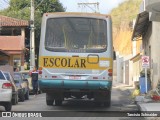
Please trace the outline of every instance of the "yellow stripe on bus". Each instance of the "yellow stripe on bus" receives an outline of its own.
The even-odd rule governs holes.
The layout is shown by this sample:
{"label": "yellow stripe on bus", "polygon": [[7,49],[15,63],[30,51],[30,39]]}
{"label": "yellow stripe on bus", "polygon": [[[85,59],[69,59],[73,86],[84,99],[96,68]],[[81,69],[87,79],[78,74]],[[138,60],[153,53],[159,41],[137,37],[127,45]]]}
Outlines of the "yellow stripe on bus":
{"label": "yellow stripe on bus", "polygon": [[107,68],[111,68],[112,70],[112,63],[113,59],[111,58],[99,58],[99,59],[96,57],[88,57],[90,58],[84,57],[65,57],[53,56],[55,57],[51,56],[42,56],[40,57],[39,58],[39,63],[40,67],[47,68],[55,68],[72,69],[102,69],[102,70]]}

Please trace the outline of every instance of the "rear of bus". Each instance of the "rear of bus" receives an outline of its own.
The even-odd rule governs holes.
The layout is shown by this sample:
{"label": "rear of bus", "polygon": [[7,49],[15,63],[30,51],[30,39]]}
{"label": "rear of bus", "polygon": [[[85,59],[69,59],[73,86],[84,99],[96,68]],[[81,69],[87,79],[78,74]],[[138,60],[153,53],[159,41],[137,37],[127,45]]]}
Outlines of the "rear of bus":
{"label": "rear of bus", "polygon": [[95,103],[102,104],[109,106],[111,99],[112,77],[113,57],[112,32],[111,17],[106,15],[87,13],[47,13],[43,15],[41,30],[41,36],[39,54],[39,67],[42,72],[39,79],[39,85],[41,90],[46,93],[46,101],[47,105],[53,105],[54,100],[56,105],[61,105],[64,98],[71,98],[69,97],[81,98],[85,95],[90,99],[94,98]]}

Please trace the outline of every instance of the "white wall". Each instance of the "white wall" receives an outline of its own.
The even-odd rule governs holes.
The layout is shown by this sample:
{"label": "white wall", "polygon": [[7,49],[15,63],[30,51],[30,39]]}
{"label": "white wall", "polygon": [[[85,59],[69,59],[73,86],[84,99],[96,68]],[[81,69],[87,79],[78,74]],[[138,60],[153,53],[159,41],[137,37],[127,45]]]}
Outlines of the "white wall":
{"label": "white wall", "polygon": [[152,22],[152,25],[147,32],[145,37],[143,41],[144,46],[145,50],[145,53],[143,54],[150,55],[151,59],[150,57],[151,65],[151,75],[152,87],[153,89],[156,88],[158,81],[160,81],[160,22]]}
{"label": "white wall", "polygon": [[[131,59],[132,55],[124,56],[126,57],[119,56],[117,55],[116,61],[115,65],[116,64],[115,68],[116,66],[116,77],[114,77],[117,82],[126,84],[131,85],[133,85],[132,74],[133,70],[132,65],[133,67],[131,60],[130,62],[130,57]],[[126,65],[130,67],[129,68],[128,70],[125,70],[125,67]]]}
{"label": "white wall", "polygon": [[117,78],[117,61],[115,59],[113,62],[113,80],[116,80]]}
{"label": "white wall", "polygon": [[153,22],[152,27],[152,35],[150,43],[151,45],[151,61],[153,62],[152,65],[152,69],[153,77],[152,76],[153,80],[152,78],[153,83],[152,81],[153,88],[155,88],[158,82],[159,80],[160,82],[160,22]]}
{"label": "white wall", "polygon": [[123,83],[123,57],[117,56],[116,60],[117,62],[117,67],[116,65],[117,69],[117,76],[116,81],[120,83]]}

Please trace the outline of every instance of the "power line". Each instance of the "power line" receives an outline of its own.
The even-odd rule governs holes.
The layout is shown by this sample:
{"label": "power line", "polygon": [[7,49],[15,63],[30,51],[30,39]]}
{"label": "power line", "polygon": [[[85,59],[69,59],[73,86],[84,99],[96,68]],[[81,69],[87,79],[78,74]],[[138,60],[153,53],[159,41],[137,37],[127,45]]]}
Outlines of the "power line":
{"label": "power line", "polygon": [[2,0],[9,5],[10,5],[9,2],[10,1]]}
{"label": "power line", "polygon": [[[84,8],[88,7],[89,8],[93,11],[95,12],[99,12],[99,2],[93,3],[85,2],[87,3],[84,2],[82,3],[78,3],[78,6],[82,8],[84,11]],[[94,9],[93,7],[94,5]]]}
{"label": "power line", "polygon": [[1,8],[0,6],[1,10],[5,9],[7,6],[8,8],[8,4],[10,6],[8,2],[3,0],[4,1],[0,2],[0,4]]}

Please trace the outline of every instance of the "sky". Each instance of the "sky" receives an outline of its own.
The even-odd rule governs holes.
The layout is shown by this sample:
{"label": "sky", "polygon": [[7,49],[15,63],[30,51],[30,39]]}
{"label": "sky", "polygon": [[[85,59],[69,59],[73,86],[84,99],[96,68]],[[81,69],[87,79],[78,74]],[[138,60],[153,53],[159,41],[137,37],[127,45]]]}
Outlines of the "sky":
{"label": "sky", "polygon": [[[95,12],[95,10],[98,11],[99,12],[103,14],[109,14],[112,9],[116,7],[122,2],[125,0],[59,0],[66,9],[67,12]],[[96,3],[99,2],[99,7],[99,11],[98,10],[97,8],[96,10],[96,6],[92,5],[88,6],[78,6],[78,3]],[[8,5],[9,1],[10,0],[0,0],[0,9],[2,9],[6,8],[9,4]]]}
{"label": "sky", "polygon": [[87,3],[85,2],[91,3],[95,3],[99,2],[99,12],[103,14],[109,14],[112,9],[116,7],[122,2],[125,0],[59,0],[63,5],[67,12],[83,12],[81,11],[86,12],[95,12],[91,9],[95,9],[97,8],[93,5],[90,5],[89,7],[79,6],[78,8],[78,3]]}

